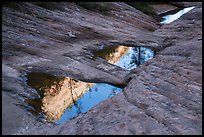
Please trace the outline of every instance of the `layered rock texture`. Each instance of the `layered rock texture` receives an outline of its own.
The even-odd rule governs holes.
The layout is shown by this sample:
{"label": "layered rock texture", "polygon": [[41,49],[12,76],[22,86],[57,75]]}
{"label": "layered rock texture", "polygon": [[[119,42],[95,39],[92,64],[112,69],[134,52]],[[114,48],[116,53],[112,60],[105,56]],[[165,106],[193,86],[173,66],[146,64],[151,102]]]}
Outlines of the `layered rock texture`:
{"label": "layered rock texture", "polygon": [[[113,2],[110,9],[106,14],[86,9],[74,3],[57,3],[57,7],[44,6],[34,3],[21,3],[17,6],[13,5],[4,5],[2,8],[2,134],[75,134],[90,134],[94,135],[113,134],[133,135],[166,134],[180,135],[187,134],[195,135],[202,134],[202,2],[187,2],[181,3],[185,6],[195,6],[195,8],[172,23],[161,26],[158,21],[136,9],[124,3]],[[82,113],[60,125],[47,121],[43,118],[37,117],[28,111],[31,106],[25,101],[39,98],[42,94],[27,84],[27,74],[31,72],[40,72],[49,74],[55,76],[66,77],[68,81],[69,77],[81,81],[91,83],[106,83],[125,88],[123,91],[111,98],[100,103],[86,113]],[[99,58],[93,60],[91,51],[100,49],[101,45],[108,45],[141,46],[148,47],[155,50],[157,54],[154,58],[140,65],[139,67],[129,71],[109,63],[105,59]],[[52,102],[47,93],[43,96]],[[50,110],[55,108],[55,105],[50,105]],[[65,81],[60,84],[67,85]],[[47,102],[45,98],[43,102]],[[64,98],[59,97],[59,100]]]}

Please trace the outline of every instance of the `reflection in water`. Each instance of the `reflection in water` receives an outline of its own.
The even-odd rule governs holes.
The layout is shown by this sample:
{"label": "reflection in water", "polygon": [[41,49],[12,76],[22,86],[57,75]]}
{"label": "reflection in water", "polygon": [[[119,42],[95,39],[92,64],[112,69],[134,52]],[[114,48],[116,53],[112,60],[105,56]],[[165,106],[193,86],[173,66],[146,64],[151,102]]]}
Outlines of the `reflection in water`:
{"label": "reflection in water", "polygon": [[124,46],[120,46],[120,45],[118,46],[109,46],[105,47],[102,49],[93,53],[94,54],[94,58],[100,57],[106,59],[109,63],[113,64],[117,64],[115,63],[129,50],[129,47]]}
{"label": "reflection in water", "polygon": [[69,119],[81,113],[86,112],[96,105],[104,100],[113,96],[117,93],[122,91],[123,89],[112,86],[108,84],[97,84],[79,81],[68,77],[59,77],[48,74],[37,72],[32,72],[27,74],[27,84],[33,88],[37,90],[40,96],[39,98],[31,99],[25,99],[29,106],[31,106],[28,111],[34,115],[40,118],[45,118],[49,121],[54,121],[59,124],[64,122]]}
{"label": "reflection in water", "polygon": [[115,65],[119,66],[125,69],[130,70],[137,67],[141,64],[147,61],[148,60],[153,58],[154,54],[155,53],[151,50],[147,48],[143,47],[129,47],[129,49],[126,54],[125,54],[117,61]]}
{"label": "reflection in water", "polygon": [[151,50],[151,49],[143,47],[136,47],[118,46],[110,46],[108,47],[103,49],[99,51],[93,53],[95,57],[100,57],[105,59],[110,63],[125,69],[129,70],[133,69],[137,67],[141,64],[148,60],[153,58],[154,56],[154,51]]}
{"label": "reflection in water", "polygon": [[108,98],[109,98],[122,91],[122,89],[120,88],[115,87],[108,84],[94,84],[88,91],[69,108],[67,109],[63,115],[60,120],[56,121],[54,121],[58,124],[60,124],[68,120],[81,113],[85,113],[97,104],[103,101]]}
{"label": "reflection in water", "polygon": [[175,14],[171,15],[169,15],[162,17],[165,19],[160,23],[163,24],[167,24],[172,22],[180,17],[184,14],[188,12],[194,8],[196,7],[189,7],[187,8],[183,8],[185,9],[181,10]]}
{"label": "reflection in water", "polygon": [[[64,122],[69,119],[74,117],[81,113],[85,113],[86,112],[99,103],[103,101],[108,98],[109,98],[122,91],[122,89],[113,86],[108,84],[98,83],[97,84],[93,83],[89,83],[80,81],[67,77],[58,77],[43,73],[36,72],[32,72],[27,75],[28,80],[27,81],[28,85],[37,90],[41,98],[33,99],[27,99],[26,102],[34,109],[30,112],[36,115],[36,112],[39,116],[43,116],[41,114],[49,121],[53,121],[56,123],[60,124]],[[154,52],[148,48],[142,47],[137,47],[115,46],[111,46],[96,52],[95,55],[97,57],[99,56],[107,60],[108,62],[129,70],[137,67],[144,62],[154,57]]]}
{"label": "reflection in water", "polygon": [[66,109],[66,108],[70,106],[82,96],[86,91],[90,89],[90,87],[95,84],[93,83],[88,83],[80,81],[75,80],[71,78],[66,77],[58,77],[43,73],[36,72],[32,72],[27,74],[27,84],[38,91],[40,98],[30,99],[26,99],[25,102],[27,102],[31,107],[32,105],[32,109],[28,110],[33,114],[37,114],[41,115],[42,112],[48,121],[52,121],[54,120],[61,119],[60,118]]}
{"label": "reflection in water", "polygon": [[[154,52],[151,50],[147,48],[143,47],[137,47],[117,46],[109,46],[105,48],[94,53],[95,57],[100,57],[105,59],[110,63],[129,70],[135,68],[146,61],[154,57]],[[86,112],[99,103],[103,101],[108,98],[109,98],[122,91],[122,89],[120,88],[115,87],[108,84],[94,84],[91,88],[76,101],[72,106],[68,108],[62,116],[60,120],[54,121],[58,124],[61,124],[67,120],[72,118],[81,113],[85,113]]]}

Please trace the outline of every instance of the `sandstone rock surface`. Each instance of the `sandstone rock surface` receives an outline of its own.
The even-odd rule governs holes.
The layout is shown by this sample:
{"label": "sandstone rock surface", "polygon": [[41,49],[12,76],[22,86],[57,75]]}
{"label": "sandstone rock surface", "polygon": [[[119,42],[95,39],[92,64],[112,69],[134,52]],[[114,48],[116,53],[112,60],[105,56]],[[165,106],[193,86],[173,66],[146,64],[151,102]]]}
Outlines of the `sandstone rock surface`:
{"label": "sandstone rock surface", "polygon": [[[89,11],[72,3],[59,3],[63,6],[63,10],[51,10],[43,8],[32,3],[25,3],[25,10],[21,11],[6,7],[2,7],[2,117],[2,134],[75,134],[93,134],[97,135],[110,134],[138,135],[145,134],[168,134],[181,135],[185,134],[198,135],[202,135],[202,3],[186,2],[183,4],[196,7],[177,20],[161,27],[154,19],[123,3],[114,2],[112,3],[113,8],[109,15],[103,15],[99,13]],[[37,118],[25,110],[29,107],[25,102],[24,99],[33,99],[39,96],[37,91],[28,86],[26,82],[26,74],[31,71],[44,72],[54,75],[70,77],[87,82],[100,82],[125,87],[122,92],[107,100],[102,102],[86,113],[79,115],[60,125],[47,122],[40,118]],[[142,45],[153,49],[158,52],[155,57],[139,66],[138,68],[128,71],[113,65],[102,59],[92,60],[90,50],[99,49],[101,44],[110,45],[129,45],[133,46]]]}

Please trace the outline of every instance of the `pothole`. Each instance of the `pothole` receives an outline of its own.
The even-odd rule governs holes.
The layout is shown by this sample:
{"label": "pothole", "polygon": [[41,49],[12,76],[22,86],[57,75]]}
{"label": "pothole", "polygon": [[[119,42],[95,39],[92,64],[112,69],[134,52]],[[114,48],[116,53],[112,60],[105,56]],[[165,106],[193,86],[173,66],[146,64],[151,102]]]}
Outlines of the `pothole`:
{"label": "pothole", "polygon": [[[113,96],[122,91],[122,89],[108,84],[102,83],[92,83],[84,82],[67,77],[59,77],[44,73],[38,72],[31,72],[27,74],[27,84],[38,92],[40,98],[30,99],[24,100],[30,105],[32,109],[28,110],[34,115],[56,123],[60,124],[76,116],[81,113],[84,113],[88,111],[93,107],[99,103]],[[109,46],[102,49],[94,53],[95,57],[100,57],[106,59],[110,63],[129,70],[137,67],[144,62],[154,57],[154,51],[148,48],[142,47],[113,46]]]}
{"label": "pothole", "polygon": [[32,72],[27,74],[27,84],[31,87],[35,89],[39,93],[40,97],[35,99],[28,99],[24,100],[33,108],[29,111],[36,116],[45,118],[47,121],[51,121],[60,124],[76,116],[81,113],[85,113],[97,104],[103,101],[108,98],[109,98],[122,91],[122,89],[113,86],[108,84],[100,83],[91,83],[79,81],[68,77],[59,77],[48,74],[37,72]]}
{"label": "pothole", "polygon": [[155,53],[154,51],[149,48],[139,46],[133,47],[131,47],[119,45],[120,46],[107,46],[102,49],[98,51],[93,52],[94,57],[92,58],[96,58],[98,57],[102,58],[106,60],[111,64],[113,64],[127,70],[130,70],[136,68],[143,63],[154,57]]}

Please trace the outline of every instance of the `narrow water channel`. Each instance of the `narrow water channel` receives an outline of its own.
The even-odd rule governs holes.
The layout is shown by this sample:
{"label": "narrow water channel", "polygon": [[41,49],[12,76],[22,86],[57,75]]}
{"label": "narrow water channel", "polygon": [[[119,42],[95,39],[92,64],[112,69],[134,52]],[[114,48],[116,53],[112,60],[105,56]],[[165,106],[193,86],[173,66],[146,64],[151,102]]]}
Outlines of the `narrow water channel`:
{"label": "narrow water channel", "polygon": [[168,24],[176,20],[186,13],[195,8],[196,7],[187,7],[189,8],[185,8],[174,14],[164,16],[163,19],[163,21],[161,21],[161,24]]}

